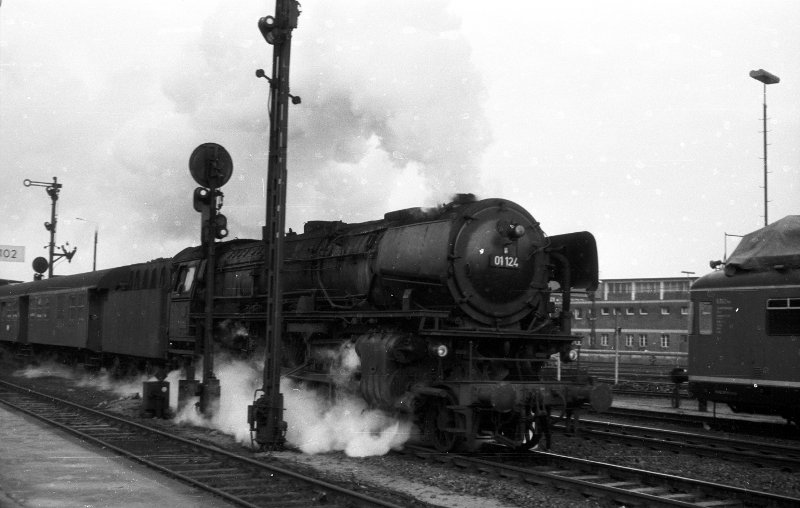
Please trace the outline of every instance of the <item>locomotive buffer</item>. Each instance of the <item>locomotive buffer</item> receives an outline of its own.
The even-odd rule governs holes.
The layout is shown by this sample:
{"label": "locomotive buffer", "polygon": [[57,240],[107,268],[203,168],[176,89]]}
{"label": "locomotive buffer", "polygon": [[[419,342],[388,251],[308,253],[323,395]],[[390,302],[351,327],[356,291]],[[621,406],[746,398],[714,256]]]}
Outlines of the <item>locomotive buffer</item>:
{"label": "locomotive buffer", "polygon": [[275,16],[266,16],[259,20],[258,27],[268,44],[273,45],[273,62],[272,77],[268,78],[260,68],[255,76],[267,78],[270,85],[269,111],[270,117],[270,129],[266,208],[266,224],[263,231],[263,238],[265,246],[265,279],[267,283],[266,320],[266,340],[262,395],[248,409],[248,421],[251,432],[255,432],[255,440],[262,448],[273,449],[281,447],[285,440],[286,423],[283,419],[283,396],[280,390],[280,349],[282,328],[282,316],[281,271],[283,263],[283,245],[285,225],[286,185],[287,171],[286,167],[289,97],[295,105],[301,101],[289,93],[289,68],[292,30],[296,28],[299,14],[299,3],[294,0],[276,0]]}

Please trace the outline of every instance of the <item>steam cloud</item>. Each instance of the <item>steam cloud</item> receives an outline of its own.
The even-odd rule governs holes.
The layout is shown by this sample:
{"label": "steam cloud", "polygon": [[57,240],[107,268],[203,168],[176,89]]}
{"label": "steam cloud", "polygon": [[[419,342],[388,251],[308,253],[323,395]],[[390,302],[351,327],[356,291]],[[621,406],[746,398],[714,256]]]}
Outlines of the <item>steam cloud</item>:
{"label": "steam cloud", "polygon": [[[393,418],[382,411],[368,409],[364,401],[355,395],[340,391],[334,404],[327,397],[290,380],[281,379],[281,391],[284,396],[284,418],[288,426],[286,437],[287,443],[305,453],[314,454],[341,450],[348,455],[360,457],[386,454],[390,449],[398,448],[410,438],[413,424]],[[219,358],[215,360],[215,374],[220,381],[221,388],[220,407],[210,419],[197,412],[193,404],[187,405],[175,418],[176,423],[185,423],[219,430],[235,437],[240,443],[250,446],[251,438],[247,422],[247,406],[252,403],[255,390],[261,387],[263,374],[259,362],[247,362],[239,360],[224,360]],[[357,356],[352,348],[343,348],[335,364],[339,367],[332,375],[335,381],[344,381],[358,366]],[[177,407],[177,394],[170,403],[173,408]]]}
{"label": "steam cloud", "polygon": [[[147,2],[123,9],[79,0],[66,6],[29,6],[23,16],[7,25],[5,57],[9,62],[0,77],[9,94],[4,97],[4,120],[0,127],[10,174],[47,182],[54,175],[64,184],[60,200],[59,242],[81,240],[78,257],[60,273],[89,271],[91,260],[91,224],[73,222],[73,217],[86,217],[101,227],[99,263],[102,268],[172,256],[185,246],[199,243],[199,217],[190,204],[194,183],[187,169],[188,156],[198,144],[211,141],[224,145],[234,160],[233,176],[223,189],[231,237],[259,238],[264,220],[268,138],[268,82],[254,77],[257,67],[270,71],[272,50],[255,27],[258,19],[273,12],[270,6],[248,4],[231,9],[228,3],[205,2],[191,7]],[[483,108],[485,86],[471,59],[469,44],[460,33],[461,19],[449,12],[447,1],[348,1],[305,4],[293,37],[291,89],[303,102],[290,108],[287,226],[299,231],[307,220],[324,219],[355,222],[380,218],[385,212],[408,207],[437,205],[455,192],[480,191],[478,161],[490,140]],[[5,242],[33,247],[43,241],[42,217],[48,211],[46,197],[29,190],[11,194],[1,206],[13,235]],[[46,44],[30,35],[29,21],[59,44]],[[74,26],[85,27],[86,39],[75,36]],[[36,202],[36,213],[20,213]]]}
{"label": "steam cloud", "polygon": [[[284,378],[281,383],[285,409],[284,418],[288,426],[286,437],[289,445],[309,454],[341,451],[350,456],[359,457],[381,455],[400,447],[411,437],[413,429],[410,422],[396,419],[379,410],[368,409],[363,401],[356,396],[340,394],[334,405],[324,396]],[[220,381],[221,391],[220,406],[210,419],[198,412],[194,404],[196,400],[191,401],[172,420],[177,424],[187,424],[218,430],[233,437],[243,445],[250,446],[251,438],[247,421],[247,406],[252,403],[255,390],[262,385],[262,372],[259,362],[227,359],[221,356],[215,359],[215,375]],[[141,396],[142,382],[156,380],[143,375],[125,380],[118,380],[105,371],[93,376],[51,361],[38,366],[19,370],[13,374],[19,377],[32,378],[53,376],[74,381],[76,387],[90,387],[111,392],[122,397]],[[338,364],[341,369],[335,374],[339,380],[348,377],[347,369],[358,368],[357,357],[352,349],[345,348]],[[179,371],[171,371],[166,379],[170,384],[170,407],[175,412],[177,407]]]}

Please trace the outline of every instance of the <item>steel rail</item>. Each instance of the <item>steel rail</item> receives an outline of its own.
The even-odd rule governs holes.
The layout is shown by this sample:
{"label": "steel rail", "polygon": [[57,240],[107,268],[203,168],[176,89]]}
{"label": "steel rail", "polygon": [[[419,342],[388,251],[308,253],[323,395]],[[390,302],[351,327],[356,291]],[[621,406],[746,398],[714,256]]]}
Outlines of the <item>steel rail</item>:
{"label": "steel rail", "polygon": [[799,428],[786,423],[780,423],[768,420],[760,416],[748,419],[751,415],[744,414],[740,417],[736,414],[724,415],[688,413],[683,413],[675,410],[661,411],[623,407],[612,407],[602,413],[602,417],[629,418],[637,420],[656,421],[662,423],[667,422],[684,426],[702,426],[707,428],[722,429],[735,432],[747,433],[757,435],[767,435],[797,440],[800,436]]}
{"label": "steel rail", "polygon": [[774,466],[793,471],[800,470],[800,447],[702,434],[602,421],[581,419],[579,426],[579,435],[588,435],[616,441],[632,442],[652,448],[663,450],[667,449],[707,456],[733,459],[768,466]]}

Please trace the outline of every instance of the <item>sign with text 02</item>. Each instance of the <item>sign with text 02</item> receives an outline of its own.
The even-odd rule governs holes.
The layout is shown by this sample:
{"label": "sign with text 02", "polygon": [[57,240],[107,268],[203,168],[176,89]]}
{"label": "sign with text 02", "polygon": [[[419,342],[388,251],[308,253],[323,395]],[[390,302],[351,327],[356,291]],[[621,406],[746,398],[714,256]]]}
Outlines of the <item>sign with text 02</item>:
{"label": "sign with text 02", "polygon": [[25,246],[18,246],[0,245],[0,261],[15,262],[25,262]]}

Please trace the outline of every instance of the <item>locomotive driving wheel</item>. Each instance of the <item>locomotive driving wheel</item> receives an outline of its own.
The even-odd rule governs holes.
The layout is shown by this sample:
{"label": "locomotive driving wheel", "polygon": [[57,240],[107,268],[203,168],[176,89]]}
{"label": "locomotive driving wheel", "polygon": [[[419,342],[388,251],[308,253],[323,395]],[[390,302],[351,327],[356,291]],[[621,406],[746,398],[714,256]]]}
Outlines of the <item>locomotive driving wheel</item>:
{"label": "locomotive driving wheel", "polygon": [[456,414],[454,410],[450,407],[456,405],[456,399],[450,394],[444,398],[432,398],[426,403],[427,408],[425,414],[425,433],[429,442],[440,452],[447,452],[452,451],[459,446],[463,440],[463,436],[454,431],[458,426]]}

